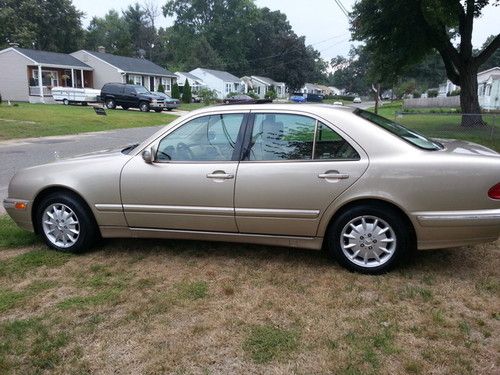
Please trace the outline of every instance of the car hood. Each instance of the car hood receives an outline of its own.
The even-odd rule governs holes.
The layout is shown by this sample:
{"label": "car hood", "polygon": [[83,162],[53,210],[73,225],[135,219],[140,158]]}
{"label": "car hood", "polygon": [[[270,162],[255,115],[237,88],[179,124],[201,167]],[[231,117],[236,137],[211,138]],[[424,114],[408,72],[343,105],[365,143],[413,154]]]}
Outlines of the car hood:
{"label": "car hood", "polygon": [[485,156],[500,157],[500,154],[493,150],[489,148],[472,142],[460,140],[450,139],[433,139],[438,142],[444,146],[443,152],[451,153],[453,154],[470,155]]}

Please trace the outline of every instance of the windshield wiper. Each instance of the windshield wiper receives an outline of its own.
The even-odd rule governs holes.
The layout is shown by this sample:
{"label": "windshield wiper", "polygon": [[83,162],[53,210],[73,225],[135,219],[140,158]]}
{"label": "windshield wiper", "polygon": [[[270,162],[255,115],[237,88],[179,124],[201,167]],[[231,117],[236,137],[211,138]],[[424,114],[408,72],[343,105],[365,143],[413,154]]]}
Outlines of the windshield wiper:
{"label": "windshield wiper", "polygon": [[121,151],[123,154],[127,154],[134,149],[140,144],[138,143],[134,144],[128,146],[121,150]]}

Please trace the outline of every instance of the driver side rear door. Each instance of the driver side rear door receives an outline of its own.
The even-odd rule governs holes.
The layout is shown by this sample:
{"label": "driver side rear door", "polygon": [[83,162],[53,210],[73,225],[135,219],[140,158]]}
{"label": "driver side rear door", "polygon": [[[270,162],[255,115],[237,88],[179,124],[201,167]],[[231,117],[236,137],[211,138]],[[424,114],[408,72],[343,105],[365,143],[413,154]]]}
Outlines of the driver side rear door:
{"label": "driver side rear door", "polygon": [[157,150],[155,161],[147,164],[139,154],[126,164],[123,170],[121,180],[121,192],[124,211],[129,226],[135,228],[151,228],[171,230],[186,230],[228,232],[237,232],[233,203],[235,183],[242,138],[247,119],[247,113],[238,112],[202,116],[192,119],[181,125],[154,144]]}

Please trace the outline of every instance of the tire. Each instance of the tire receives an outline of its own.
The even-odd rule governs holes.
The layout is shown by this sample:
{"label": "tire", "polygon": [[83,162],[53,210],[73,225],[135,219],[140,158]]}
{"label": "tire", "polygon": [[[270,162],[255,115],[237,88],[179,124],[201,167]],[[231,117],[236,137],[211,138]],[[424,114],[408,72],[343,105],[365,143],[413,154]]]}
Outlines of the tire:
{"label": "tire", "polygon": [[389,207],[370,205],[362,205],[350,209],[342,213],[330,226],[327,232],[327,249],[330,255],[344,267],[352,271],[368,274],[379,274],[387,272],[406,259],[410,253],[411,247],[411,231],[406,222],[399,212]]}
{"label": "tire", "polygon": [[142,102],[139,104],[139,108],[141,112],[149,112],[150,110],[149,104],[146,102]]}
{"label": "tire", "polygon": [[56,192],[49,195],[42,200],[36,209],[35,224],[37,231],[42,237],[48,246],[56,250],[64,252],[79,253],[91,248],[99,237],[99,231],[93,215],[83,202],[78,197],[73,194],[65,192]]}
{"label": "tire", "polygon": [[121,106],[123,110],[128,110],[129,108],[129,106],[123,105]]}
{"label": "tire", "polygon": [[167,108],[167,111],[171,112],[172,110],[172,108]]}
{"label": "tire", "polygon": [[69,106],[69,100],[65,98],[64,100],[63,98],[63,104],[67,106],[68,104]]}
{"label": "tire", "polygon": [[116,107],[116,103],[114,99],[110,98],[111,99],[106,99],[105,103],[107,108],[110,109],[115,109]]}
{"label": "tire", "polygon": [[154,111],[157,113],[161,113],[162,111],[162,109],[155,109]]}

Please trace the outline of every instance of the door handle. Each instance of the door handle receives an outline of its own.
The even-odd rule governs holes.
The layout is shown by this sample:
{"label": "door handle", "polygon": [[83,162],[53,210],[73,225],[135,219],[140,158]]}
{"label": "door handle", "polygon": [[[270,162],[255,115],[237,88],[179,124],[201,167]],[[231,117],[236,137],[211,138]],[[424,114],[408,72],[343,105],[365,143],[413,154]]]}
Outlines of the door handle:
{"label": "door handle", "polygon": [[233,179],[234,177],[234,175],[223,172],[219,172],[215,171],[217,172],[210,173],[206,175],[207,178],[216,179]]}
{"label": "door handle", "polygon": [[348,179],[350,175],[336,172],[326,172],[328,173],[323,173],[318,175],[318,178],[327,179]]}

